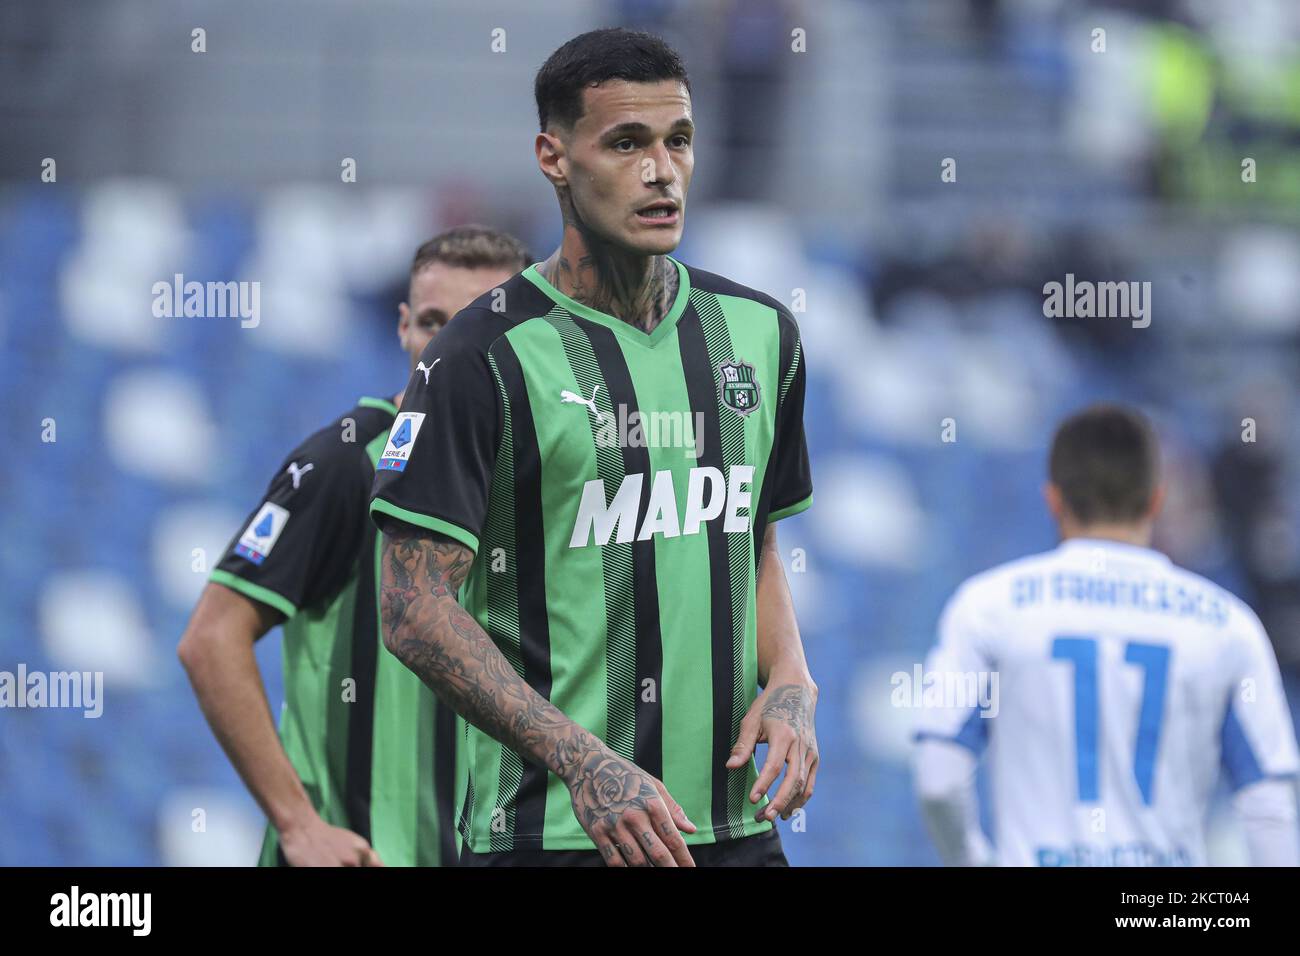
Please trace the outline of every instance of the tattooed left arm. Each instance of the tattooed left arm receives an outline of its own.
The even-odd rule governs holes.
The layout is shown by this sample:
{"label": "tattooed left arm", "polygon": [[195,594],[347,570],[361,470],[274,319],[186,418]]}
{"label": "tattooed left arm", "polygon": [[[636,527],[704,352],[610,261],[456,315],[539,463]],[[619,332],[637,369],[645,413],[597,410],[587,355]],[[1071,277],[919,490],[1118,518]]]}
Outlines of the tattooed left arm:
{"label": "tattooed left arm", "polygon": [[767,759],[750,793],[750,803],[757,803],[785,768],[785,777],[773,800],[755,815],[755,820],[774,820],[779,813],[785,820],[812,797],[819,760],[813,719],[819,691],[808,669],[777,542],[775,525],[766,526],[758,572],[757,597],[757,646],[759,683],[764,687],[742,722],[739,736],[726,764],[732,770],[743,766],[751,757],[758,742],[768,743]]}

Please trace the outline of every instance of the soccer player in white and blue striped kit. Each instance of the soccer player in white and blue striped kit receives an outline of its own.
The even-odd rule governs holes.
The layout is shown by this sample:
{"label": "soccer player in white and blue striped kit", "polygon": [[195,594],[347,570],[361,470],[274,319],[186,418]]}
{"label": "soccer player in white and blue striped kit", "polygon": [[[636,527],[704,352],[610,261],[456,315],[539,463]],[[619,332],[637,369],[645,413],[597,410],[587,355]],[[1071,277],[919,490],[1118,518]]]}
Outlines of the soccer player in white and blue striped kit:
{"label": "soccer player in white and blue striped kit", "polygon": [[[1253,865],[1296,865],[1300,859],[1296,790],[1297,744],[1274,652],[1257,616],[1243,601],[1149,548],[1152,524],[1162,500],[1156,440],[1145,418],[1126,408],[1099,404],[1066,419],[1054,437],[1044,494],[1063,538],[1058,548],[997,567],[965,581],[948,602],[926,668],[927,697],[916,736],[915,780],[924,816],[944,862],[953,865],[1206,865],[1205,820],[1221,767],[1232,787]],[[976,763],[986,749],[991,777],[995,846],[981,833],[975,784]],[[960,689],[976,686],[997,691],[980,699]]]}

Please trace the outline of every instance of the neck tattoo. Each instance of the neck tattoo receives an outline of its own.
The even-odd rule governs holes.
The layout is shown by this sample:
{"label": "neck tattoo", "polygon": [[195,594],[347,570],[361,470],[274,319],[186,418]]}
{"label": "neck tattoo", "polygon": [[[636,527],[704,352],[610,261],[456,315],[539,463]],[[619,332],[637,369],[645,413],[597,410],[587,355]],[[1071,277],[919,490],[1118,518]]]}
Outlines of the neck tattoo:
{"label": "neck tattoo", "polygon": [[540,271],[544,278],[563,293],[589,307],[617,318],[648,333],[658,326],[675,302],[679,289],[678,269],[665,255],[631,256],[615,251],[585,227],[565,190],[560,196],[565,225],[565,237],[560,247],[542,264]]}
{"label": "neck tattoo", "polygon": [[660,323],[675,302],[679,289],[678,268],[665,256],[654,256],[637,263],[618,265],[611,261],[605,269],[597,256],[583,255],[574,260],[559,250],[545,262],[541,270],[543,277],[563,293],[587,306],[615,317],[648,333]]}

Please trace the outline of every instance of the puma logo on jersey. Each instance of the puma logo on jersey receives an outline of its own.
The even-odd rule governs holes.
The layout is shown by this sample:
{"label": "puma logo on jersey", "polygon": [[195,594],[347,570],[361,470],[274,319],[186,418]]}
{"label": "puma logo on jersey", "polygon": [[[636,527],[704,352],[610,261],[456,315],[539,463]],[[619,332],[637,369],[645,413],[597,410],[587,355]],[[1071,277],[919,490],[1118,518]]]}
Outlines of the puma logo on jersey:
{"label": "puma logo on jersey", "polygon": [[302,476],[314,469],[314,464],[308,463],[304,466],[300,468],[296,462],[291,462],[287,467],[286,472],[291,475],[294,491],[299,489]]}
{"label": "puma logo on jersey", "polygon": [[657,533],[665,538],[698,534],[705,523],[723,517],[723,532],[748,532],[751,526],[751,506],[754,465],[736,465],[731,467],[725,479],[721,470],[711,466],[692,467],[689,472],[684,516],[679,520],[673,472],[669,470],[654,472],[646,512],[639,514],[645,475],[640,473],[625,476],[612,499],[608,499],[603,479],[588,480],[584,485],[569,546],[573,548],[607,544],[649,540]]}
{"label": "puma logo on jersey", "polygon": [[422,372],[424,376],[424,382],[427,386],[429,383],[429,374],[433,369],[442,359],[438,358],[430,365],[426,367],[422,361],[417,364],[416,370]]}
{"label": "puma logo on jersey", "polygon": [[585,405],[596,415],[596,419],[598,423],[604,421],[606,417],[605,413],[596,408],[595,401],[595,395],[601,386],[598,384],[593,387],[593,393],[590,399],[581,396],[569,390],[565,389],[561,390],[560,395],[562,403],[573,403]]}

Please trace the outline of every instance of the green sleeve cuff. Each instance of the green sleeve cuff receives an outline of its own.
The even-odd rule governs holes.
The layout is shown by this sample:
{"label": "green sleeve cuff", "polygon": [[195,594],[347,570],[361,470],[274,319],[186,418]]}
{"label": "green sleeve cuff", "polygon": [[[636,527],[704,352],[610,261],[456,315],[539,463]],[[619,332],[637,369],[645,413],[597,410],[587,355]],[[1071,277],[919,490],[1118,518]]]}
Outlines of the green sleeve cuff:
{"label": "green sleeve cuff", "polygon": [[476,554],[479,549],[479,540],[475,535],[461,527],[445,520],[400,508],[381,498],[374,498],[369,506],[372,514],[381,513],[409,524],[431,530],[447,536],[463,544]]}
{"label": "green sleeve cuff", "polygon": [[281,595],[265,587],[253,583],[223,569],[216,569],[211,573],[209,580],[227,587],[251,599],[276,609],[287,618],[293,617],[298,610],[293,603]]}
{"label": "green sleeve cuff", "polygon": [[813,504],[813,495],[810,493],[807,497],[798,502],[775,511],[769,512],[767,519],[768,523],[772,523],[806,510]]}
{"label": "green sleeve cuff", "polygon": [[394,416],[398,415],[398,409],[391,401],[367,396],[363,396],[358,401],[359,406],[379,409],[387,412]]}

